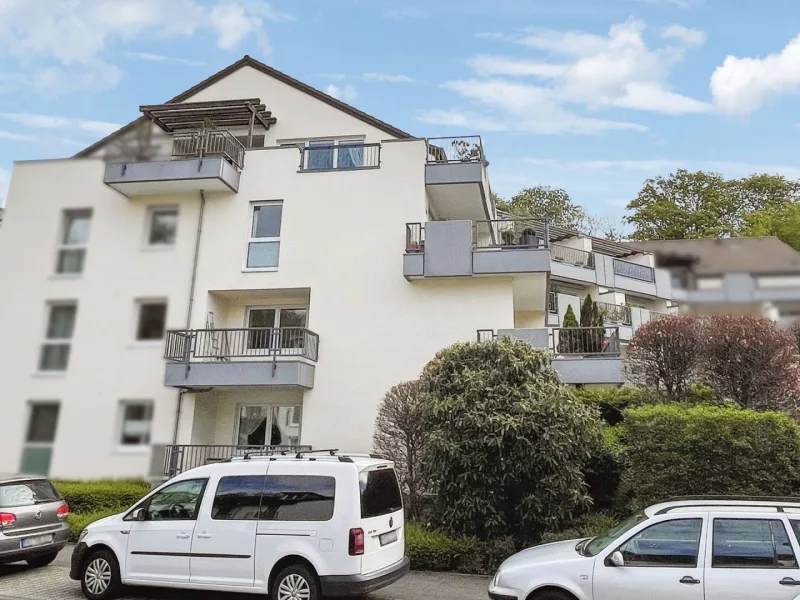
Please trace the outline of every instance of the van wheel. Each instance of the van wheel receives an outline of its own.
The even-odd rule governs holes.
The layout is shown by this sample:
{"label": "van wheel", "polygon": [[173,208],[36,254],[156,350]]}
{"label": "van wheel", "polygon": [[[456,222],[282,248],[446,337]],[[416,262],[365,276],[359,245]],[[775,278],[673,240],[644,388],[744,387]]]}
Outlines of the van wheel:
{"label": "van wheel", "polygon": [[270,593],[270,600],[320,600],[319,586],[316,575],[307,567],[301,564],[293,564],[283,569],[274,579]]}
{"label": "van wheel", "polygon": [[121,587],[121,582],[118,562],[113,553],[107,550],[98,550],[89,555],[84,561],[81,571],[81,589],[88,600],[109,600],[117,596]]}

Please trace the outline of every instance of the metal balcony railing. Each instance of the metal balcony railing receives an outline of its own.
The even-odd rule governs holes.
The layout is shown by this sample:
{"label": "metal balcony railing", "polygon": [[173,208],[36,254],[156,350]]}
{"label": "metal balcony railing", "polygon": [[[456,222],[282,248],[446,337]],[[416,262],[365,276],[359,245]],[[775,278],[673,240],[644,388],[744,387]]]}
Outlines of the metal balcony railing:
{"label": "metal balcony railing", "polygon": [[477,341],[479,342],[492,341],[497,337],[493,329],[482,329],[477,331]]}
{"label": "metal balcony railing", "polygon": [[427,144],[427,164],[433,164],[459,163],[472,162],[484,163],[484,157],[482,143],[480,136],[465,136],[463,137],[451,137],[429,138],[426,140]]}
{"label": "metal balcony railing", "polygon": [[476,248],[547,248],[549,244],[545,234],[545,227],[542,222],[529,219],[502,219],[500,220],[477,221],[474,228],[474,244]]}
{"label": "metal balcony railing", "polygon": [[406,223],[406,253],[414,253],[423,252],[424,248],[425,233],[425,229],[422,223]]}
{"label": "metal balcony railing", "polygon": [[553,260],[586,268],[595,269],[594,253],[558,244],[551,244],[550,247],[552,261]]}
{"label": "metal balcony railing", "polygon": [[652,283],[655,281],[655,276],[654,269],[648,266],[635,263],[619,259],[614,259],[613,263],[615,275],[617,275]]}
{"label": "metal balcony railing", "polygon": [[558,295],[554,292],[548,292],[548,312],[552,314],[558,314]]}
{"label": "metal balcony railing", "polygon": [[311,446],[291,445],[168,445],[165,450],[164,469],[164,474],[171,478],[192,468],[212,463],[227,461],[234,457],[239,457],[247,455],[267,455],[284,453],[292,453],[311,450]]}
{"label": "metal balcony railing", "polygon": [[314,361],[318,360],[319,336],[307,329],[298,327],[278,328],[201,329],[189,330],[172,330],[167,332],[165,352],[165,358],[172,361],[186,363],[198,360],[208,360],[229,361],[235,358],[269,357],[286,356],[302,357]]}
{"label": "metal balcony railing", "polygon": [[317,144],[306,146],[300,146],[300,171],[306,172],[319,171],[337,171],[379,168],[381,163],[381,145],[377,143],[348,143],[334,144]]}
{"label": "metal balcony railing", "polygon": [[604,356],[615,357],[620,355],[619,327],[575,327],[573,328],[553,328],[551,332],[551,349],[556,355],[569,356]]}
{"label": "metal balcony railing", "polygon": [[228,130],[195,130],[197,131],[181,132],[173,134],[172,155],[178,157],[222,156],[241,170],[244,165],[245,146]]}
{"label": "metal balcony railing", "polygon": [[603,302],[596,302],[597,305],[606,323],[620,324],[625,325],[632,325],[632,312],[630,306],[619,305]]}

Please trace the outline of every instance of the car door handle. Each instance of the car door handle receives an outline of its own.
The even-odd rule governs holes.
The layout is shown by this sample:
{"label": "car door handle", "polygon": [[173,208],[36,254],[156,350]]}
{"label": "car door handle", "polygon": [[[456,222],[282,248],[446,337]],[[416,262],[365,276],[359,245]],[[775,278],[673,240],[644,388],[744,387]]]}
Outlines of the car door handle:
{"label": "car door handle", "polygon": [[680,578],[680,583],[690,585],[700,584],[702,582],[698,579],[696,579],[690,576],[684,576],[681,580]]}
{"label": "car door handle", "polygon": [[201,533],[197,534],[197,537],[201,539],[208,539],[212,537],[211,534],[205,533]]}
{"label": "car door handle", "polygon": [[780,585],[792,586],[796,586],[800,585],[800,581],[798,581],[790,577],[786,577],[779,581]]}
{"label": "car door handle", "polygon": [[190,537],[191,536],[187,533],[180,533],[175,536],[179,539],[189,539]]}

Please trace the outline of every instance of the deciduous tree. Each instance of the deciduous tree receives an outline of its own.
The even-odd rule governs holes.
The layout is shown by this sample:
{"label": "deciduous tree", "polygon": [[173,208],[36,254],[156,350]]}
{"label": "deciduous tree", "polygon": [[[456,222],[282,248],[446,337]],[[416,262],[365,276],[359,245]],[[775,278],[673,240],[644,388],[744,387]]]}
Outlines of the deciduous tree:
{"label": "deciduous tree", "polygon": [[586,217],[584,209],[572,202],[568,193],[562,189],[539,185],[524,189],[512,197],[508,202],[501,200],[498,204],[498,208],[511,214],[516,217],[538,219],[546,221],[550,224],[571,229],[580,229]]}

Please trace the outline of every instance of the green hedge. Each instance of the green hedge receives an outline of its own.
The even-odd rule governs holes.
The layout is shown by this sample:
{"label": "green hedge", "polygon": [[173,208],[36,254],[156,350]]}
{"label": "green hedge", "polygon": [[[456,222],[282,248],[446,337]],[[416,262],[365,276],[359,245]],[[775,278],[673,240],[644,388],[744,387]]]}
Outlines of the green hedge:
{"label": "green hedge", "polygon": [[69,542],[77,542],[79,536],[82,530],[91,523],[105,517],[118,513],[118,510],[105,510],[86,514],[81,514],[71,513],[68,517],[68,524],[70,529]]}
{"label": "green hedge", "polygon": [[406,554],[410,560],[412,569],[427,571],[451,571],[476,574],[494,574],[502,561],[516,552],[513,540],[509,538],[482,542],[471,537],[454,539],[440,533],[427,529],[419,523],[409,522],[406,526]]}
{"label": "green hedge", "polygon": [[558,532],[549,532],[545,534],[542,539],[542,543],[549,543],[568,540],[588,538],[596,536],[607,531],[613,527],[617,521],[613,516],[602,514],[594,514],[586,517],[582,520]]}
{"label": "green hedge", "polygon": [[108,480],[104,481],[54,481],[54,484],[70,507],[71,513],[85,515],[102,511],[108,511],[119,512],[131,506],[151,490],[151,486],[147,482],[139,480]]}
{"label": "green hedge", "polygon": [[675,496],[705,494],[786,496],[800,493],[800,468],[797,463],[800,452],[800,427],[788,414],[776,412],[758,412],[736,408],[703,405],[689,406],[673,404],[634,408],[626,411],[621,431],[625,468],[622,487],[635,498],[635,505],[643,506]]}

